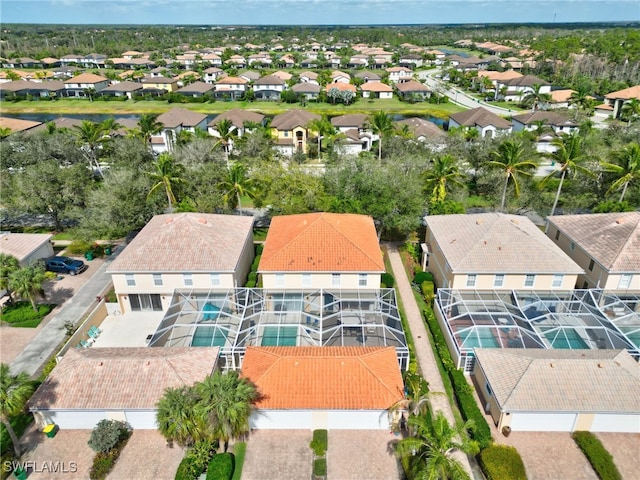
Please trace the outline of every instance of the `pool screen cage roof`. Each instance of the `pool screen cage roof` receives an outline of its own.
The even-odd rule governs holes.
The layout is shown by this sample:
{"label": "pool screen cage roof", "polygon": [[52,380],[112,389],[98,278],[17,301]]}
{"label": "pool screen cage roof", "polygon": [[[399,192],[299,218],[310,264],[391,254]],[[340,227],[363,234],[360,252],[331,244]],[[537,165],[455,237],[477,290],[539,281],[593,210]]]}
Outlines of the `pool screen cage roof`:
{"label": "pool screen cage roof", "polygon": [[175,290],[171,303],[158,328],[149,342],[149,346],[219,346],[225,369],[240,368],[246,346],[395,346],[401,368],[408,368],[409,353],[396,301],[395,289],[360,290],[327,289],[305,290],[267,290],[255,288],[238,288],[226,290]]}
{"label": "pool screen cage roof", "polygon": [[489,291],[438,289],[436,307],[459,357],[472,354],[474,348],[551,348],[574,349],[627,349],[632,356],[640,360],[640,292],[621,293],[596,289],[563,291]]}

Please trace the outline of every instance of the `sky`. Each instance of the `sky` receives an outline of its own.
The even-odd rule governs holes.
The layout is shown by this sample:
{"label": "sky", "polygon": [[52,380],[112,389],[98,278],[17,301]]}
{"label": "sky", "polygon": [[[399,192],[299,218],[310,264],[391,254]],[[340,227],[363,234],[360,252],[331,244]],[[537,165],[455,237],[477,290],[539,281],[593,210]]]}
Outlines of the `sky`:
{"label": "sky", "polygon": [[396,24],[481,23],[524,23],[640,21],[640,0],[383,0],[0,0],[0,23],[108,24],[166,24],[227,25],[362,25],[375,24],[392,25]]}

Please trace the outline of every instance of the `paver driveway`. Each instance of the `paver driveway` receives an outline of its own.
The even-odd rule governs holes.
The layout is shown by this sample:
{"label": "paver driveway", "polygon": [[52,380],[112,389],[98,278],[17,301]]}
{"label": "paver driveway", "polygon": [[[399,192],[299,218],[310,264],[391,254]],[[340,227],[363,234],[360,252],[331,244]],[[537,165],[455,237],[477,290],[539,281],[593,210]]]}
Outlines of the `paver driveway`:
{"label": "paver driveway", "polygon": [[328,480],[397,480],[402,478],[399,463],[393,452],[393,444],[399,439],[386,430],[330,430],[328,436],[328,450],[327,454],[328,466]]}
{"label": "paver driveway", "polygon": [[596,434],[603,444],[606,449],[612,454],[614,461],[619,471],[624,479],[632,480],[637,479],[640,475],[640,434],[624,433],[606,433],[602,432]]}
{"label": "paver driveway", "polygon": [[242,480],[303,480],[311,478],[312,469],[313,453],[309,446],[312,438],[312,432],[308,430],[254,430],[250,435],[247,441],[247,448],[242,473]]}

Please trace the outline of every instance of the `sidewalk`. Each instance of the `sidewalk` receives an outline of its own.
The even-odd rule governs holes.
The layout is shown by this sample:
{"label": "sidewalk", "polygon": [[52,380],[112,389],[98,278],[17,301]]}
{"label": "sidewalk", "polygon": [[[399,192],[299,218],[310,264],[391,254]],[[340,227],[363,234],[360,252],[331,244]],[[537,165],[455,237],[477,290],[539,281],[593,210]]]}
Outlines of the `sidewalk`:
{"label": "sidewalk", "polygon": [[104,294],[111,284],[111,277],[106,270],[117,255],[125,246],[119,246],[96,272],[92,277],[63,307],[31,341],[10,365],[11,372],[15,374],[23,371],[31,375],[35,374],[44,363],[53,355],[64,339],[66,334],[65,323],[70,322],[76,325],[96,306],[96,297]]}
{"label": "sidewalk", "polygon": [[[431,345],[428,339],[427,330],[405,271],[404,266],[396,245],[391,243],[385,243],[396,283],[396,289],[403,305],[406,318],[414,340],[416,359],[421,374],[429,383],[430,396],[429,400],[434,410],[442,412],[450,423],[454,424],[455,420],[451,406],[445,392],[444,386]],[[471,464],[467,456],[461,452],[456,452],[455,458],[459,460],[472,478],[483,478],[476,468],[472,468]]]}

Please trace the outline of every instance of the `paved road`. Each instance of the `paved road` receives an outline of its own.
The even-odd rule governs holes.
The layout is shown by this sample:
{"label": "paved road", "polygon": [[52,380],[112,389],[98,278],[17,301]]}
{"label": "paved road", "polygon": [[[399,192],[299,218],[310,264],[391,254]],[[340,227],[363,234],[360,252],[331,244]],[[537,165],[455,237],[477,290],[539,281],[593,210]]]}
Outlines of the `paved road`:
{"label": "paved road", "polygon": [[[434,410],[442,412],[451,424],[455,423],[452,409],[445,391],[444,386],[427,333],[426,326],[421,314],[405,271],[404,266],[396,245],[389,243],[386,247],[396,283],[396,289],[402,301],[409,326],[414,340],[416,358],[421,375],[429,382],[430,396],[430,402]],[[467,456],[458,451],[454,456],[460,461],[466,470],[473,478],[482,479],[482,475],[475,463],[473,468]]]}
{"label": "paved road", "polygon": [[10,366],[12,373],[26,372],[30,375],[36,373],[43,364],[54,354],[66,335],[65,323],[70,322],[76,325],[97,305],[96,297],[105,294],[111,283],[111,275],[104,272],[124,246],[121,246],[115,249],[113,253],[87,282],[75,294],[64,306],[42,329],[15,359]]}

